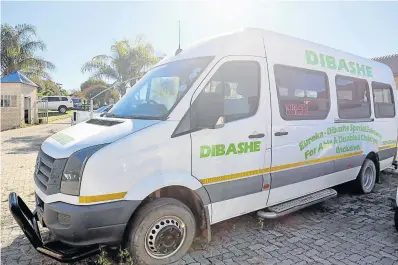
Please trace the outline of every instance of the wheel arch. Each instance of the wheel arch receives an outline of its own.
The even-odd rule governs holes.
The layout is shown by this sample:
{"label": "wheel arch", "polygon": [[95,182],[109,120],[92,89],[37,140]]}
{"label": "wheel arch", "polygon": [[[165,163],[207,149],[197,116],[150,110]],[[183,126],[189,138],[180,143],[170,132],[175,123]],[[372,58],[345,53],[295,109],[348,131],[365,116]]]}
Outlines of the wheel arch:
{"label": "wheel arch", "polygon": [[194,190],[188,187],[181,185],[169,185],[167,186],[161,187],[153,191],[143,199],[139,205],[132,214],[126,227],[123,238],[123,242],[127,242],[129,232],[134,219],[138,211],[143,207],[150,202],[159,198],[173,198],[183,203],[190,209],[194,216],[196,221],[197,227],[197,231],[200,231],[202,236],[209,242],[211,239],[211,233],[210,226],[211,222],[210,217],[210,207],[209,209],[210,200],[209,196],[205,188],[202,186],[198,189]]}

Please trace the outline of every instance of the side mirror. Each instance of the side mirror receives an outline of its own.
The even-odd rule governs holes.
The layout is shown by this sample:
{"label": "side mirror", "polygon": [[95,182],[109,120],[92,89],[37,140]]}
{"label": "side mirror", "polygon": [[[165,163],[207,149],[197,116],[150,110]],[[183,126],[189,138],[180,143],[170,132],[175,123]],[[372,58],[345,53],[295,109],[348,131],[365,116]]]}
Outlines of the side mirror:
{"label": "side mirror", "polygon": [[104,112],[100,114],[100,117],[102,117],[108,112]]}

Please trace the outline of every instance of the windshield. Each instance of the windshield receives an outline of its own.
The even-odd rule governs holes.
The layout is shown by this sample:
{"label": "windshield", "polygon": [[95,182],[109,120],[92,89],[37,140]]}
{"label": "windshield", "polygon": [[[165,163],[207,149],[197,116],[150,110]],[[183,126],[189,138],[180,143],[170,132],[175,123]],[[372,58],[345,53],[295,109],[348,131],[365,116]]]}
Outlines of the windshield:
{"label": "windshield", "polygon": [[106,116],[111,116],[125,118],[144,118],[161,119],[167,117],[170,112],[188,90],[210,62],[212,58],[208,57],[199,57],[201,58],[187,59],[173,62],[156,67],[149,71],[137,84],[132,87],[110,111]]}
{"label": "windshield", "polygon": [[103,106],[99,108],[94,112],[101,113],[107,110],[107,108],[108,110],[110,106]]}

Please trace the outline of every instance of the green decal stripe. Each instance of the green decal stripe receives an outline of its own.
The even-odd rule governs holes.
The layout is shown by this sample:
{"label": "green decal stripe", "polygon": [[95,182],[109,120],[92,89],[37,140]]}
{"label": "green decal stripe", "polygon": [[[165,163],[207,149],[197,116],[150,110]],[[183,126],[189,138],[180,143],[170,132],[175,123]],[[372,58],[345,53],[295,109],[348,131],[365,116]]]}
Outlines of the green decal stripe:
{"label": "green decal stripe", "polygon": [[50,137],[62,145],[64,145],[68,143],[73,141],[74,139],[74,138],[70,136],[60,132],[58,133],[57,133]]}

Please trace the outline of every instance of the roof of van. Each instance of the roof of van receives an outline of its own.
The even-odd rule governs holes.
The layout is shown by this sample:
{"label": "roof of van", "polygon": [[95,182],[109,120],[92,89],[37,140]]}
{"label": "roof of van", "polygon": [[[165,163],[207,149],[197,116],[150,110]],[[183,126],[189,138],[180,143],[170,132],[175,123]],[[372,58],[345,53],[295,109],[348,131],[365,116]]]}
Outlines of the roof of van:
{"label": "roof of van", "polygon": [[317,47],[321,50],[325,51],[329,54],[342,58],[350,59],[379,69],[383,71],[390,71],[386,65],[370,59],[358,56],[319,44],[283,34],[261,29],[251,28],[244,29],[204,39],[184,47],[182,52],[175,56],[167,56],[156,65],[158,65],[183,59],[206,56],[219,56],[221,57],[235,55],[242,55],[266,57],[266,53],[265,48],[267,40],[271,42],[277,42],[283,44],[284,47],[291,46],[301,46],[314,49]]}

